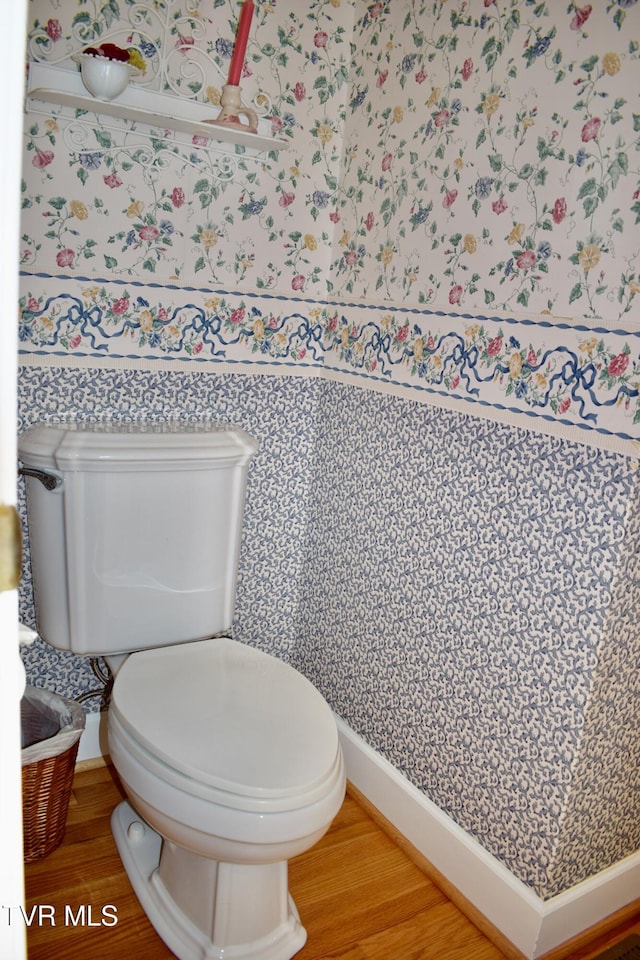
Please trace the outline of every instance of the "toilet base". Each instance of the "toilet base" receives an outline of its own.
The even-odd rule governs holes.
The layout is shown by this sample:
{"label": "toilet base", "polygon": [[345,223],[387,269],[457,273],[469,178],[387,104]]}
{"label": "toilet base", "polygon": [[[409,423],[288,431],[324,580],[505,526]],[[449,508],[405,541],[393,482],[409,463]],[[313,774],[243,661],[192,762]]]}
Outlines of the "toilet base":
{"label": "toilet base", "polygon": [[287,887],[287,862],[254,865],[224,863],[201,857],[164,839],[144,821],[126,800],[114,809],[111,820],[112,832],[126,872],[141,905],[158,934],[180,960],[290,960],[305,944],[307,936]]}

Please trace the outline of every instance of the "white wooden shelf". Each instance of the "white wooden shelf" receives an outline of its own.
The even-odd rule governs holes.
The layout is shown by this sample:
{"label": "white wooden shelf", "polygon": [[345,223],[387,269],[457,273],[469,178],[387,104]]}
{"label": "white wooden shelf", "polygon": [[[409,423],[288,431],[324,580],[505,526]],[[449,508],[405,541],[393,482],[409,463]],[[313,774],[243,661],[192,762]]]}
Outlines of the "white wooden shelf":
{"label": "white wooden shelf", "polygon": [[103,101],[92,97],[83,85],[79,71],[36,62],[30,62],[26,98],[139,123],[154,129],[169,130],[193,136],[201,136],[215,143],[235,145],[257,152],[279,151],[288,147],[288,142],[268,135],[270,124],[268,120],[260,119],[258,132],[216,126],[204,121],[215,118],[220,108],[185,98],[150,90],[134,82],[115,100]]}

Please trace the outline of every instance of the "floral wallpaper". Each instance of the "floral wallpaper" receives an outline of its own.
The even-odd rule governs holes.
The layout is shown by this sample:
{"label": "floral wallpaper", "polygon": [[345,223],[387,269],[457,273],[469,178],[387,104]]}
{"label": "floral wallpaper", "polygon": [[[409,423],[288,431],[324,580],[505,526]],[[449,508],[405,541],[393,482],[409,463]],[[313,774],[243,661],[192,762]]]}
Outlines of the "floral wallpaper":
{"label": "floral wallpaper", "polygon": [[511,0],[359,3],[354,36],[355,51],[344,147],[345,164],[336,199],[341,221],[332,266],[332,290],[359,296],[377,291],[386,299],[465,307],[468,312],[529,309],[561,316],[600,317],[613,326],[626,315],[639,315],[634,299],[640,291],[637,262],[640,249],[638,173],[634,158],[640,142],[640,119],[634,80],[638,70],[639,12],[635,0],[579,5]]}
{"label": "floral wallpaper", "polygon": [[[26,223],[40,228],[23,236],[23,264],[109,275],[248,287],[325,293],[333,221],[317,188],[313,146],[323,142],[342,116],[348,73],[352,10],[349,3],[315,0],[303,14],[267,3],[257,3],[242,84],[244,99],[255,106],[271,133],[288,148],[281,159],[219,153],[218,144],[200,135],[175,137],[169,126],[139,135],[124,123],[87,114],[78,118],[71,109],[63,111],[64,123],[52,108],[30,100],[29,111],[41,114],[26,130],[28,184],[24,206],[34,212]],[[159,5],[126,2],[66,4],[34,0],[28,43],[30,59],[78,72],[70,56],[98,38],[111,37],[137,46],[145,57],[147,72],[134,82],[138,88],[165,91],[174,97],[168,110],[177,116],[185,99],[207,104],[210,118],[216,117],[232,51],[239,4],[228,0],[191,5],[175,0]],[[323,150],[323,185],[339,183],[340,142]]]}
{"label": "floral wallpaper", "polygon": [[[640,142],[640,121],[629,85],[638,65],[638,9],[635,0],[566,7],[529,0],[347,3],[339,0],[315,0],[304,13],[259,3],[242,86],[248,98],[267,102],[271,129],[290,146],[281,160],[241,168],[245,175],[232,181],[213,181],[197,136],[186,155],[172,145],[157,131],[143,152],[90,120],[88,141],[68,154],[56,118],[39,119],[27,128],[27,154],[32,176],[24,201],[45,229],[24,236],[23,261],[128,276],[151,274],[266,289],[376,296],[397,302],[533,311],[605,319],[611,327],[632,311],[640,286],[636,263],[640,243],[638,177],[632,160]],[[141,25],[133,3],[59,5],[37,0],[29,34],[31,56],[73,68],[68,56],[92,39],[124,30],[150,62],[146,85],[171,82],[175,93],[217,103],[231,51],[236,3],[218,0],[192,14],[178,2],[148,9]],[[165,177],[152,163],[164,150]],[[169,65],[170,53],[179,55],[179,69]],[[54,181],[65,190],[39,189]]]}
{"label": "floral wallpaper", "polygon": [[[413,389],[421,399],[467,404],[476,414],[496,412],[531,427],[576,426],[587,441],[613,437],[623,442],[640,437],[640,355],[637,319],[640,189],[633,159],[640,143],[640,120],[628,84],[639,59],[634,31],[640,11],[635,2],[559,6],[522,0],[360,3],[319,0],[302,12],[294,6],[258,4],[242,85],[246,100],[257,107],[276,147],[265,152],[223,147],[208,139],[134,124],[29,98],[25,139],[22,330],[24,348],[75,356],[131,355],[148,357],[320,364],[384,385]],[[174,114],[186,96],[215,113],[232,48],[237,5],[221,0],[190,13],[178,0],[164,6],[51,4],[36,0],[29,31],[30,58],[78,73],[69,55],[105,35],[138,45],[148,67],[138,85],[171,94]],[[53,278],[61,296],[43,296]]]}
{"label": "floral wallpaper", "polygon": [[504,411],[515,420],[569,427],[589,442],[614,441],[624,447],[640,437],[640,396],[637,385],[640,374],[640,332],[614,331],[584,324],[551,324],[542,317],[524,320],[491,316],[441,315],[439,311],[361,306],[255,293],[162,286],[160,293],[154,285],[134,281],[125,284],[80,278],[80,289],[70,291],[68,276],[30,275],[28,290],[21,298],[19,337],[26,353],[57,355],[75,359],[104,357],[134,360],[172,360],[239,365],[249,370],[257,363],[279,368],[353,374],[366,383],[408,389],[416,396],[455,401],[473,409]]}

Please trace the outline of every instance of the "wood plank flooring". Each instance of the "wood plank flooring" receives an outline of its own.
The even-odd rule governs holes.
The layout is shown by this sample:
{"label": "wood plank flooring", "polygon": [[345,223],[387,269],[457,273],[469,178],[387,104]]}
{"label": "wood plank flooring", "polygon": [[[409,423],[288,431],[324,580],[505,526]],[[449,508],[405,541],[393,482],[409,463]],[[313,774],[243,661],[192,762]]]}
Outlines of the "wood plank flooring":
{"label": "wood plank flooring", "polygon": [[[308,933],[308,941],[295,960],[505,960],[505,955],[479,931],[374,822],[350,794],[328,833],[313,849],[290,862],[290,888]],[[111,835],[109,819],[112,810],[124,794],[112,767],[97,766],[76,772],[64,843],[44,860],[26,865],[26,915],[39,906],[27,931],[29,960],[120,960],[128,956],[140,960],[170,960],[173,956],[152,928],[139,905],[123,869]],[[572,954],[571,960],[592,960],[596,953],[633,930],[640,933],[640,915],[610,934]],[[74,927],[65,911],[68,906],[78,923]],[[114,910],[104,910],[109,904],[117,907],[117,923],[113,924]]]}

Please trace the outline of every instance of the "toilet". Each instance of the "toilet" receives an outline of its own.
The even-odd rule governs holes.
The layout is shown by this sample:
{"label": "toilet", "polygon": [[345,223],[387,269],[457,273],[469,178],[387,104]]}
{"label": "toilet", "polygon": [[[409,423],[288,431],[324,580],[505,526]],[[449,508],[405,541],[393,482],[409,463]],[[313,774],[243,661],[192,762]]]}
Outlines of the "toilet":
{"label": "toilet", "polygon": [[242,430],[226,424],[36,424],[20,436],[18,450],[27,487],[27,511],[38,633],[54,647],[83,656],[104,656],[115,676],[108,722],[109,752],[128,797],[113,811],[112,829],[121,859],[138,899],[159,935],[180,960],[288,960],[303,947],[307,935],[288,890],[288,860],[310,848],[324,835],[343,802],[347,779],[333,713],[313,684],[286,663],[230,636],[233,614],[247,470],[258,444]]}

